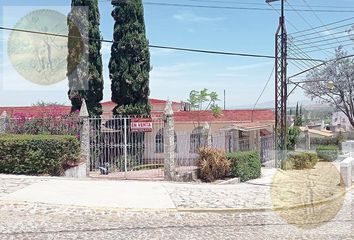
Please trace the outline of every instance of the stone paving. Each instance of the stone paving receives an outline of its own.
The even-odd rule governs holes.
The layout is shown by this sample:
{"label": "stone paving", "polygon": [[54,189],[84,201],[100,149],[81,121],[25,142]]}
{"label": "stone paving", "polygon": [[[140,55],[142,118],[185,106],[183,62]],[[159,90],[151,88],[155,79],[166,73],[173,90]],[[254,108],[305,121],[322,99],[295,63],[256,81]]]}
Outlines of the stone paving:
{"label": "stone paving", "polygon": [[[304,217],[303,212],[314,215],[322,211],[321,206],[313,206],[308,209],[297,209],[279,212],[270,210],[266,211],[252,210],[251,209],[271,208],[270,193],[272,176],[275,172],[265,171],[262,178],[246,183],[231,185],[161,183],[177,208],[155,211],[137,211],[108,208],[80,207],[23,202],[5,202],[0,200],[0,239],[32,239],[36,240],[49,239],[179,239],[238,239],[242,240],[257,239],[346,239],[354,239],[354,207],[352,199],[353,191],[347,193],[343,206],[333,219],[308,223]],[[13,193],[41,181],[51,181],[47,179],[35,178],[4,178],[0,177],[0,197]],[[228,208],[248,208],[247,211],[226,210]]]}
{"label": "stone paving", "polygon": [[129,239],[245,239],[353,239],[353,224],[349,209],[343,209],[333,221],[312,229],[299,228],[287,223],[274,212],[231,212],[213,213],[207,212],[195,213],[171,211],[149,212],[137,212],[80,208],[34,204],[1,204],[0,209],[0,239]]}
{"label": "stone paving", "polygon": [[270,198],[270,187],[268,186],[250,185],[252,184],[243,183],[236,188],[233,186],[213,186],[213,189],[208,186],[189,186],[185,185],[181,186],[176,185],[167,187],[165,187],[177,208],[254,208],[258,209],[261,208],[271,208],[272,206]]}

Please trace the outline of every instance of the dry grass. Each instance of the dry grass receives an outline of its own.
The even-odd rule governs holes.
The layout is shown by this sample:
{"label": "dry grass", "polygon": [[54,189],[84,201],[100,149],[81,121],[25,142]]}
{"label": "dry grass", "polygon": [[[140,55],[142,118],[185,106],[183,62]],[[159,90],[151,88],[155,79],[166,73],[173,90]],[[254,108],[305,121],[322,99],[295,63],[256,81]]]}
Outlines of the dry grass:
{"label": "dry grass", "polygon": [[199,150],[198,169],[198,177],[203,181],[207,182],[211,182],[216,180],[225,178],[230,172],[230,161],[228,160],[224,151],[219,150],[211,148],[203,148]]}
{"label": "dry grass", "polygon": [[[279,215],[288,222],[302,228],[313,228],[333,219],[342,207],[344,199],[345,189],[340,185],[341,179],[340,174],[336,167],[331,163],[325,162],[319,162],[313,169],[305,170],[278,171],[273,180],[271,194],[273,206],[276,209],[282,208],[283,209],[278,211]],[[296,209],[292,207],[297,206]]]}

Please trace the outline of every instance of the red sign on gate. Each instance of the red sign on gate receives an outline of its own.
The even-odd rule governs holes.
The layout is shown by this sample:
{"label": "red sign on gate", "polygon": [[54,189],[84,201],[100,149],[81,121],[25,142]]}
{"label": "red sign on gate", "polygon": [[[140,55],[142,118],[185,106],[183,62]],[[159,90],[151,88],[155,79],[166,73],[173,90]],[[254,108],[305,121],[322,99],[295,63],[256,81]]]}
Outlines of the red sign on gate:
{"label": "red sign on gate", "polygon": [[134,132],[152,132],[152,119],[150,118],[134,118],[132,119],[131,120],[131,131]]}

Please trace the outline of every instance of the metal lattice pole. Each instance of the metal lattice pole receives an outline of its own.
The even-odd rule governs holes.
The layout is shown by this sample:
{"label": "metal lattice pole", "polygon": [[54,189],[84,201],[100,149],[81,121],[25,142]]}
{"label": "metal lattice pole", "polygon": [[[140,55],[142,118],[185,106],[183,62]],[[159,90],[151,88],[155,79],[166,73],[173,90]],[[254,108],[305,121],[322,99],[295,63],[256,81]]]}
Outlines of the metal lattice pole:
{"label": "metal lattice pole", "polygon": [[279,21],[279,25],[276,33],[275,40],[275,138],[276,160],[276,166],[281,168],[281,161],[285,159],[287,136],[287,36],[285,24],[284,9],[284,0],[281,0],[281,15]]}

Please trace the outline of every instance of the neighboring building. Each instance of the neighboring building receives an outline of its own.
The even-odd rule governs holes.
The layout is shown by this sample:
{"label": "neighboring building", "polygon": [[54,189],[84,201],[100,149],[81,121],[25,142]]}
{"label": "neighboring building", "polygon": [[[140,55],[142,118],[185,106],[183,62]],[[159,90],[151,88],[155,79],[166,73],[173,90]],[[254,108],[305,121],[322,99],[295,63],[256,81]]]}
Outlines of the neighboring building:
{"label": "neighboring building", "polygon": [[301,131],[300,135],[300,139],[301,137],[305,137],[305,132],[306,134],[307,130],[310,136],[310,137],[317,138],[331,138],[335,136],[335,134],[331,131],[324,129],[320,130],[316,129],[312,129],[307,127],[299,127],[300,131]]}
{"label": "neighboring building", "polygon": [[[212,145],[228,152],[238,151],[257,150],[261,152],[263,159],[268,153],[262,151],[262,146],[266,146],[268,150],[273,149],[273,138],[274,116],[273,111],[269,109],[255,110],[224,110],[219,118],[214,117],[211,111],[190,111],[188,103],[180,102],[172,102],[174,113],[176,150],[176,156],[178,160],[189,159],[195,157],[198,148],[205,144],[205,140],[203,140],[203,126],[209,123]],[[149,99],[152,106],[153,130],[151,133],[147,133],[145,137],[147,144],[145,147],[145,159],[155,158],[164,159],[163,120],[162,122],[163,111],[167,102],[163,100],[153,99]],[[0,113],[6,111],[8,115],[13,116],[17,113],[22,113],[33,114],[37,112],[50,112],[54,107],[10,107],[0,108]],[[115,106],[114,102],[102,102],[103,107],[102,124],[112,117],[112,111]],[[70,113],[70,106],[59,106],[54,108],[65,113]],[[106,134],[110,134],[109,130]]]}
{"label": "neighboring building", "polygon": [[348,132],[353,130],[353,128],[350,123],[348,117],[342,112],[334,112],[332,116],[332,121],[331,125],[333,126],[333,130],[336,132],[338,132],[343,131],[343,130]]}

